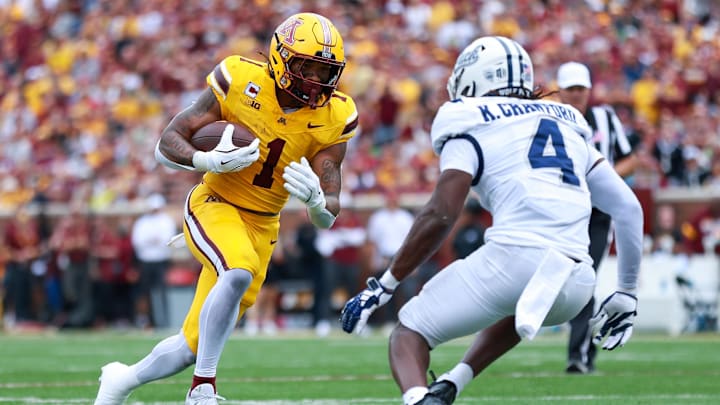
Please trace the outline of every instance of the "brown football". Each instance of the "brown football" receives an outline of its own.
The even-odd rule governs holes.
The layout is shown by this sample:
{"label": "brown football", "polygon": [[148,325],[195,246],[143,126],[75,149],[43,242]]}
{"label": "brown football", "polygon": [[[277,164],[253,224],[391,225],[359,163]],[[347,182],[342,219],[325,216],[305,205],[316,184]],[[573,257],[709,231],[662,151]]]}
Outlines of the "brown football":
{"label": "brown football", "polygon": [[203,151],[210,151],[218,144],[225,128],[228,124],[232,124],[235,128],[233,134],[233,144],[238,147],[243,147],[249,145],[256,137],[246,127],[241,124],[224,121],[217,121],[206,125],[197,130],[192,136],[190,140],[191,144],[197,149]]}

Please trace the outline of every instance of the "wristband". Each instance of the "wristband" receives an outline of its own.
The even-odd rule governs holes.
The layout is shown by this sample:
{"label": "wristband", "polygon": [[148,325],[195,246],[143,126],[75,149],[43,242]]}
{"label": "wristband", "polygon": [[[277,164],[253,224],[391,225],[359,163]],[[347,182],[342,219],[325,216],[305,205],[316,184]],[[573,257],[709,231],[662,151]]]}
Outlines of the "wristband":
{"label": "wristband", "polygon": [[636,297],[637,293],[637,288],[629,289],[631,288],[626,288],[618,287],[617,290],[619,292]]}
{"label": "wristband", "polygon": [[326,229],[330,228],[333,224],[336,218],[325,206],[325,204],[324,204],[313,207],[308,206],[307,211],[312,223],[316,226],[322,229]]}
{"label": "wristband", "polygon": [[379,280],[380,284],[385,288],[394,291],[400,283],[393,275],[390,270],[386,270],[383,274]]}

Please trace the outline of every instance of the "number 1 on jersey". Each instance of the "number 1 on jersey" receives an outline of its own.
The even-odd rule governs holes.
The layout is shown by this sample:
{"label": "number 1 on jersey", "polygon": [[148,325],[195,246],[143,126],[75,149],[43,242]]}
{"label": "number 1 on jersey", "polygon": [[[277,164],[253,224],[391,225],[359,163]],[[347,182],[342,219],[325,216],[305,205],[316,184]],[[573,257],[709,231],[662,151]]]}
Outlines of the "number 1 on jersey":
{"label": "number 1 on jersey", "polygon": [[253,185],[266,188],[271,188],[273,181],[273,172],[278,163],[286,142],[283,139],[277,138],[267,144],[269,151],[266,159],[263,165],[261,172],[256,175],[253,180]]}
{"label": "number 1 on jersey", "polygon": [[[540,124],[532,142],[528,155],[528,157],[532,168],[550,168],[555,167],[560,169],[562,173],[562,182],[578,186],[580,182],[574,171],[573,161],[568,157],[565,148],[564,139],[556,122],[545,118],[540,120]],[[545,155],[544,151],[549,139],[551,140],[555,155]]]}

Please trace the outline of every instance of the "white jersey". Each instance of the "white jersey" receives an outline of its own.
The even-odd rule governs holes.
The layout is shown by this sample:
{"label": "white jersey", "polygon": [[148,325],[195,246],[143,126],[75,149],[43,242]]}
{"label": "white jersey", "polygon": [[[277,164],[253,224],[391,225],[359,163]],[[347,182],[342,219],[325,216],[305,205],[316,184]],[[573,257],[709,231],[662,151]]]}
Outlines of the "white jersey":
{"label": "white jersey", "polygon": [[543,100],[527,100],[503,97],[481,97],[477,98],[465,98],[445,103],[439,110],[432,125],[431,136],[434,150],[441,158],[441,170],[460,169],[474,176],[472,189],[478,194],[481,204],[493,215],[493,225],[485,234],[486,241],[525,246],[546,246],[554,248],[571,258],[591,263],[588,253],[588,224],[592,206],[585,175],[602,156],[587,142],[592,136],[591,129],[581,113],[569,105]]}

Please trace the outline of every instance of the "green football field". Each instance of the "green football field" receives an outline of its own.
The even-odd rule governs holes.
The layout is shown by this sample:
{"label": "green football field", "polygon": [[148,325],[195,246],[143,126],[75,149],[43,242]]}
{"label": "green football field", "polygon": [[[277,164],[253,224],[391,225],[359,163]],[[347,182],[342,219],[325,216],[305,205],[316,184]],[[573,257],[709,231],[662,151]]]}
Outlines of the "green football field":
{"label": "green football field", "polygon": [[[602,352],[598,360],[598,372],[587,376],[568,376],[563,371],[565,364],[565,335],[558,333],[543,335],[530,342],[525,342],[491,367],[468,387],[456,404],[720,404],[720,333],[677,337],[637,334],[626,347],[614,352]],[[222,404],[320,404],[401,404],[400,395],[391,377],[386,358],[387,340],[380,336],[365,338],[343,335],[338,332],[326,338],[317,338],[310,334],[300,334],[252,338],[235,335],[228,344],[220,365],[218,380],[219,393],[228,399]],[[100,366],[112,360],[132,362],[144,355],[163,335],[103,332],[99,333],[59,333],[20,335],[0,335],[0,404],[91,404],[95,394]],[[182,374],[146,385],[131,395],[129,404],[182,404],[193,371],[187,368]],[[470,341],[462,338],[434,351],[432,368],[438,374],[455,364]]]}

